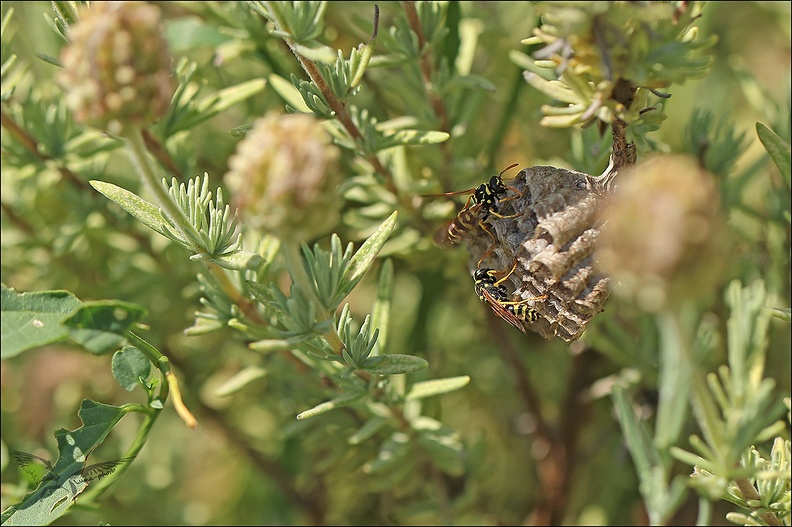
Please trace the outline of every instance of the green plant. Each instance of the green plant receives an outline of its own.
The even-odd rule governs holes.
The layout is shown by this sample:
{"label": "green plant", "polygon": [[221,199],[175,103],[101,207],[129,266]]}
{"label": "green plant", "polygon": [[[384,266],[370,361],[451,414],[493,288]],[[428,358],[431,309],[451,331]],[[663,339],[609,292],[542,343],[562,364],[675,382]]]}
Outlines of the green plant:
{"label": "green plant", "polygon": [[[789,250],[790,186],[789,111],[754,67],[724,69],[726,50],[741,21],[725,7],[689,2],[387,3],[265,2],[122,4],[55,2],[41,27],[42,4],[5,3],[2,9],[2,354],[10,379],[3,389],[3,523],[57,523],[66,512],[75,522],[351,524],[476,523],[689,523],[695,504],[699,523],[789,524]],[[569,343],[514,331],[479,302],[474,291],[475,243],[491,244],[494,236],[471,228],[469,263],[462,250],[435,247],[432,239],[462,204],[423,196],[475,187],[511,163],[566,167],[614,182],[600,255],[616,292],[579,340]],[[747,4],[739,9],[763,20],[765,48],[788,29],[788,6]],[[57,460],[15,472],[7,448],[44,459],[50,433],[30,434],[31,421],[46,431],[56,422]],[[127,461],[94,482],[83,474],[95,457]],[[71,348],[90,352],[73,358],[85,367],[69,369]],[[747,116],[723,112],[745,100]],[[180,418],[169,417],[168,399]]]}

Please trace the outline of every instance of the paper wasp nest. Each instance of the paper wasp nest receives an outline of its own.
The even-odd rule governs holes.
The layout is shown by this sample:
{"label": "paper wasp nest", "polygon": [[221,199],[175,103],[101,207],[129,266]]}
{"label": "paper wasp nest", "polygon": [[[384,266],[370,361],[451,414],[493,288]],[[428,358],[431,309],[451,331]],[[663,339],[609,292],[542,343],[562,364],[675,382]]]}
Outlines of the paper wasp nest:
{"label": "paper wasp nest", "polygon": [[[526,323],[526,327],[549,339],[556,335],[567,342],[579,339],[593,316],[601,311],[609,295],[609,279],[598,272],[593,261],[594,248],[599,232],[597,223],[598,212],[612,180],[611,176],[593,177],[584,173],[547,166],[537,166],[521,170],[516,178],[504,183],[522,194],[517,197],[512,190],[498,202],[497,211],[500,216],[517,216],[502,218],[491,215],[486,221],[498,241],[479,267],[509,270],[517,260],[515,271],[508,279],[516,300],[546,295],[547,298],[529,304],[539,315],[538,321]],[[467,240],[474,262],[478,261],[492,245],[492,238],[479,227]]]}

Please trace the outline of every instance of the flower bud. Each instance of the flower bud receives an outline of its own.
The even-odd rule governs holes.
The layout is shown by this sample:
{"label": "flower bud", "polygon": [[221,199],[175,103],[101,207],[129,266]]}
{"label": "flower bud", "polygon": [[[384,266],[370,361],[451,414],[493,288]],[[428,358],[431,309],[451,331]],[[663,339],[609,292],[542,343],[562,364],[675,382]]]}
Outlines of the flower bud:
{"label": "flower bud", "polygon": [[167,110],[174,90],[173,79],[170,74],[171,59],[160,21],[160,10],[156,6],[141,2],[97,2],[81,12],[81,20],[70,28],[70,43],[61,53],[63,68],[56,80],[66,92],[66,101],[77,121],[118,134],[126,124],[148,126]]}
{"label": "flower bud", "polygon": [[604,218],[606,222],[601,233],[597,249],[599,268],[613,279],[615,293],[634,298],[642,309],[652,312],[678,305],[681,301],[706,297],[722,280],[728,255],[727,229],[719,205],[719,194],[714,179],[691,158],[674,155],[661,155],[646,160],[622,172],[613,194],[609,197]]}
{"label": "flower bud", "polygon": [[279,114],[272,112],[258,120],[239,145],[236,152],[229,161],[229,170],[225,180],[245,221],[254,227],[263,229],[281,239],[307,240],[327,233],[339,222],[341,199],[336,188],[339,182],[339,174],[335,166],[340,153],[318,120],[307,114]]}

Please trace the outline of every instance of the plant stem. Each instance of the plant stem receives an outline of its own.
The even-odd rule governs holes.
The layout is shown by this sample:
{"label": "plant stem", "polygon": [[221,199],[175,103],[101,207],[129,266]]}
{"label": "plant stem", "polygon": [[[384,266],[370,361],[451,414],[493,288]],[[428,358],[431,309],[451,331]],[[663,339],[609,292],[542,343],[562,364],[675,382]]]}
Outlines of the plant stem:
{"label": "plant stem", "polygon": [[[328,86],[315,63],[311,60],[301,55],[297,49],[295,42],[289,38],[283,39],[297,59],[305,72],[320,91],[337,118],[356,143],[362,143],[363,135],[352,120],[343,101],[339,100]],[[364,157],[374,166],[377,172],[384,176],[387,189],[398,196],[398,190],[394,183],[392,174],[379,160],[373,153]],[[263,2],[264,5],[277,29],[285,33],[290,33],[288,29],[279,15],[280,11],[272,2]]]}
{"label": "plant stem", "polygon": [[[746,478],[739,478],[734,481],[743,497],[746,501],[754,500],[759,502],[761,498],[753,484]],[[761,512],[757,514],[767,525],[774,526],[781,525],[777,517],[772,512]]]}
{"label": "plant stem", "polygon": [[154,195],[159,205],[184,236],[191,241],[195,253],[205,252],[200,234],[189,221],[183,212],[176,204],[155,175],[153,167],[146,154],[145,142],[140,128],[131,127],[124,131],[131,159],[138,169],[139,174],[144,183]]}
{"label": "plant stem", "polygon": [[[161,409],[155,409],[149,406],[144,413],[144,421],[138,430],[135,438],[123,457],[125,458],[136,457],[145,445],[153,426],[161,412]],[[127,469],[131,465],[130,461],[122,464],[111,473],[102,477],[86,491],[80,495],[80,500],[82,504],[91,503],[101,496]],[[133,404],[128,404],[121,407],[124,409],[124,415],[135,411],[141,405]]]}

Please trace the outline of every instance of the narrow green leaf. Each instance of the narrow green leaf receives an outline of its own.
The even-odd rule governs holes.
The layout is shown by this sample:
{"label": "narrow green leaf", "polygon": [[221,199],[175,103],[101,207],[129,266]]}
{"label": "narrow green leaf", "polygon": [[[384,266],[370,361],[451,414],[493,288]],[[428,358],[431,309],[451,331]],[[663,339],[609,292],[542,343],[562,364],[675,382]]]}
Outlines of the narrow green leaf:
{"label": "narrow green leaf", "polygon": [[[352,79],[350,83],[350,89],[356,88],[360,82],[371,60],[376,42],[378,33],[380,12],[379,7],[375,3],[374,10],[373,31],[370,40],[365,45],[361,44],[358,49],[353,51],[350,55],[350,64],[353,64],[353,70],[351,73]],[[355,54],[356,50],[358,57],[354,64],[352,58]]]}
{"label": "narrow green leaf", "polygon": [[340,396],[330,401],[325,402],[318,405],[297,415],[296,419],[300,420],[316,416],[334,409],[350,405],[359,400],[365,395],[363,392],[352,392]]}
{"label": "narrow green leaf", "polygon": [[185,336],[200,336],[209,334],[218,331],[226,326],[221,320],[212,320],[207,318],[196,316],[194,325],[184,330]]}
{"label": "narrow green leaf", "polygon": [[128,391],[132,391],[136,386],[140,385],[140,377],[145,381],[149,376],[151,372],[151,363],[142,351],[133,346],[126,346],[121,350],[117,351],[112,358],[112,373],[117,382]]}
{"label": "narrow green leaf", "polygon": [[12,357],[26,350],[62,340],[68,337],[68,331],[61,323],[74,314],[83,303],[68,291],[55,291],[19,293],[3,284],[0,311],[0,355],[3,359]]}
{"label": "narrow green leaf", "polygon": [[390,319],[391,304],[393,292],[393,265],[391,259],[386,259],[381,266],[378,280],[377,295],[372,311],[371,326],[379,329],[377,344],[371,356],[376,356],[388,352],[386,347],[388,332],[388,323]]}
{"label": "narrow green leaf", "polygon": [[295,348],[295,342],[289,339],[267,339],[254,342],[248,345],[248,348],[259,353],[268,353],[289,350]]}
{"label": "narrow green leaf", "polygon": [[250,366],[243,369],[219,386],[214,392],[216,397],[227,397],[239,391],[249,384],[265,376],[267,372],[265,369],[258,366]]}
{"label": "narrow green leaf", "polygon": [[439,131],[402,130],[388,136],[381,143],[377,145],[379,149],[389,148],[393,146],[402,145],[424,145],[441,143],[447,141],[450,137],[450,133]]}
{"label": "narrow green leaf", "polygon": [[428,367],[428,363],[425,359],[411,355],[397,354],[390,354],[367,358],[358,365],[358,369],[374,374],[381,375],[392,375],[412,373],[426,369]]}
{"label": "narrow green leaf", "polygon": [[403,465],[407,459],[411,459],[409,455],[413,448],[406,434],[399,432],[395,432],[391,437],[382,444],[376,458],[364,466],[364,472],[368,474],[384,474]]}
{"label": "narrow green leaf", "polygon": [[215,94],[206,97],[197,102],[194,109],[189,118],[182,123],[176,124],[177,127],[171,130],[171,134],[181,130],[190,128],[213,117],[223,111],[263,91],[267,82],[263,79],[254,79],[236,85],[225,88]]}
{"label": "narrow green leaf", "polygon": [[271,74],[268,78],[269,84],[275,91],[286,103],[297,111],[303,113],[311,113],[311,109],[306,104],[298,89],[288,80],[275,74]]}
{"label": "narrow green leaf", "polygon": [[135,194],[122,188],[110,183],[94,180],[88,182],[99,192],[109,199],[114,202],[142,223],[158,233],[182,244],[189,247],[184,241],[175,239],[168,229],[167,224],[158,207],[144,200]]}
{"label": "narrow green leaf", "polygon": [[756,126],[757,135],[775,164],[786,181],[788,186],[792,186],[792,163],[790,149],[790,144],[785,141],[777,134],[765,125],[757,121]]}
{"label": "narrow green leaf", "polygon": [[447,435],[423,432],[418,434],[417,439],[418,443],[425,449],[433,463],[439,467],[444,472],[453,476],[461,476],[464,472],[465,468],[464,457],[464,450],[460,442]]}
{"label": "narrow green leaf", "polygon": [[656,451],[652,446],[649,434],[644,425],[638,421],[631,405],[622,387],[617,384],[613,386],[612,397],[614,401],[614,408],[626,442],[632,457],[641,481],[649,478],[653,467],[659,466],[659,459]]}
{"label": "narrow green leaf", "polygon": [[362,443],[371,437],[387,425],[389,421],[386,417],[378,416],[374,416],[366,421],[354,434],[348,438],[347,442],[351,445],[357,445]]}
{"label": "narrow green leaf", "polygon": [[348,295],[371,266],[390,235],[396,226],[397,212],[394,211],[360,247],[350,260],[348,265],[344,272],[339,289],[334,296],[332,305],[337,306]]}
{"label": "narrow green leaf", "polygon": [[661,344],[659,363],[659,398],[655,428],[655,445],[662,451],[676,443],[688,413],[689,395],[692,377],[690,367],[690,361],[686,359],[685,348],[688,344],[682,334],[682,330],[675,314],[664,314],[658,315],[658,322]]}
{"label": "narrow green leaf", "polygon": [[238,271],[251,270],[256,270],[262,265],[264,261],[262,257],[256,253],[249,251],[238,250],[230,253],[211,257],[207,255],[193,255],[190,259],[210,259],[225,269]]}
{"label": "narrow green leaf", "polygon": [[675,446],[669,449],[669,454],[681,462],[689,465],[692,467],[697,466],[706,470],[711,471],[715,468],[713,464],[704,458]]}
{"label": "narrow green leaf", "polygon": [[549,81],[537,74],[532,72],[526,71],[523,76],[526,81],[537,90],[559,101],[578,104],[585,105],[585,101],[578,95],[559,81]]}
{"label": "narrow green leaf", "polygon": [[456,377],[426,381],[415,383],[405,397],[406,400],[419,399],[432,396],[450,392],[461,388],[467,385],[470,380],[470,376],[460,376]]}
{"label": "narrow green leaf", "polygon": [[313,61],[328,64],[334,62],[336,58],[336,52],[328,46],[320,45],[313,46],[313,47],[300,44],[295,44],[295,49],[300,55]]}

